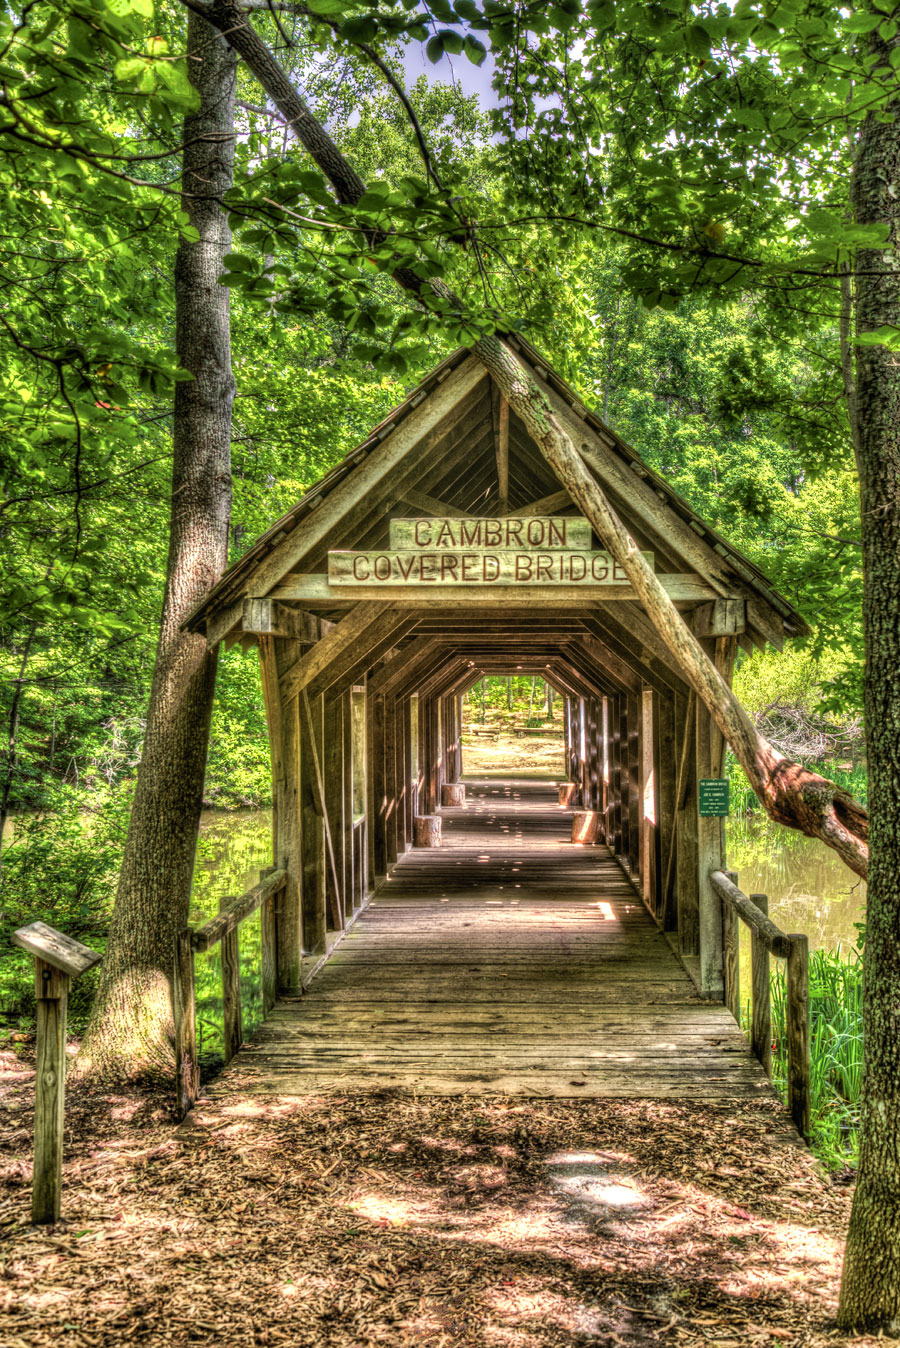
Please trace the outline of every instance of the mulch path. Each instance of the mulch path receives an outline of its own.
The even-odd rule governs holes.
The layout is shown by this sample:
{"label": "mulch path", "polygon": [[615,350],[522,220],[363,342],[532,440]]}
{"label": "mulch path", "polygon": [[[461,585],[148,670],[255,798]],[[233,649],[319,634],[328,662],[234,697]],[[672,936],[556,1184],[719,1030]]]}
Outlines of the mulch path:
{"label": "mulch path", "polygon": [[0,1341],[8,1348],[127,1344],[235,1346],[486,1345],[490,1348],[669,1345],[674,1348],[875,1344],[872,1338],[845,1338],[832,1328],[850,1190],[827,1179],[810,1156],[787,1139],[783,1110],[768,1101],[737,1106],[636,1101],[542,1101],[492,1097],[407,1099],[386,1093],[295,1099],[242,1095],[199,1105],[187,1126],[173,1127],[169,1098],[95,1094],[73,1082],[68,1098],[64,1220],[54,1228],[29,1227],[31,1072],[12,1052],[0,1054],[6,1087],[0,1114]]}

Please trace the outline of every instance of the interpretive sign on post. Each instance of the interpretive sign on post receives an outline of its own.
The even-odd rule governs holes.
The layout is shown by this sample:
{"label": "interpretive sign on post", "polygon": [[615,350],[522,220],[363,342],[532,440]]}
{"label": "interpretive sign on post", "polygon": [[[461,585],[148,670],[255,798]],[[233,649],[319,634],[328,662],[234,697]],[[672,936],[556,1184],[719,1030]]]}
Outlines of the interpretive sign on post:
{"label": "interpretive sign on post", "polygon": [[101,955],[65,934],[38,921],[12,932],[11,942],[35,957],[36,1053],[32,1219],[33,1224],[52,1224],[59,1221],[63,1155],[67,1001],[71,981],[78,978],[100,961]]}
{"label": "interpretive sign on post", "polygon": [[699,792],[699,816],[706,817],[728,816],[729,812],[729,781],[725,779],[701,779],[698,784]]}
{"label": "interpretive sign on post", "polygon": [[[488,585],[495,584],[568,585],[628,584],[626,574],[607,552],[591,550],[591,526],[584,517],[517,517],[495,518],[453,518],[397,519],[390,522],[390,547],[386,550],[358,551],[336,551],[328,553],[328,578],[330,585]],[[653,554],[644,553],[652,565]]]}

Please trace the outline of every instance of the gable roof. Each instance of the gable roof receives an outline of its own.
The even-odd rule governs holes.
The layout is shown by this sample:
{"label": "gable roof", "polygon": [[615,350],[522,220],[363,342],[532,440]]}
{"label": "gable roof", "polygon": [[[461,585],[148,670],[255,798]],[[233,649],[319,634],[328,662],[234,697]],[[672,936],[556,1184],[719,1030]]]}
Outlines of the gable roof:
{"label": "gable roof", "polygon": [[[224,636],[243,598],[267,596],[291,571],[323,569],[328,549],[384,546],[390,514],[428,513],[499,514],[500,503],[492,426],[496,420],[496,403],[487,371],[467,349],[458,349],[431,371],[400,404],[238,559],[191,614],[186,627]],[[638,453],[586,407],[537,350],[520,338],[506,339],[531,371],[638,544],[652,549],[672,570],[699,573],[716,592],[748,599],[748,632],[759,644],[808,633],[808,623],[753,562],[702,519]],[[575,508],[517,417],[510,415],[508,513],[564,513]],[[414,509],[396,510],[401,501]]]}

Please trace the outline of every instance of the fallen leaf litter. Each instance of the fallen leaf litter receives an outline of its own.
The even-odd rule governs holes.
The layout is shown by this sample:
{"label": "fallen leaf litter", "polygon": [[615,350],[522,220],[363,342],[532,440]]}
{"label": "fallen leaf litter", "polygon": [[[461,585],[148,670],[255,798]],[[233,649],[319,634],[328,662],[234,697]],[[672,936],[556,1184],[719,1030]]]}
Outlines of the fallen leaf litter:
{"label": "fallen leaf litter", "polygon": [[186,1126],[173,1127],[169,1097],[93,1093],[77,1082],[69,1090],[63,1222],[49,1229],[28,1226],[32,1073],[12,1054],[3,1054],[6,1088],[0,1120],[0,1341],[8,1348],[103,1348],[115,1344],[359,1348],[367,1344],[518,1348],[661,1344],[681,1348],[812,1348],[877,1342],[838,1335],[833,1320],[850,1192],[831,1183],[790,1136],[782,1109],[772,1102],[708,1103],[405,1097],[384,1092],[298,1099],[236,1095],[200,1104]]}

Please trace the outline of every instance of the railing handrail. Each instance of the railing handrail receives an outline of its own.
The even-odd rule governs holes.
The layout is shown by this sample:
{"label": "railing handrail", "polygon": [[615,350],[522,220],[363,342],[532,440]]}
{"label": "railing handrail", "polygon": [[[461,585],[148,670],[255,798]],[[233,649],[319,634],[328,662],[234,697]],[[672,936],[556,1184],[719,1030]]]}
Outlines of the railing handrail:
{"label": "railing handrail", "polygon": [[769,953],[778,958],[787,959],[790,954],[793,937],[782,932],[760,908],[736,886],[725,871],[715,870],[710,875],[710,881],[720,898],[728,902],[762,941]]}
{"label": "railing handrail", "polygon": [[279,868],[266,876],[242,895],[223,899],[219,913],[200,927],[192,930],[191,945],[195,953],[205,953],[234,930],[260,907],[270,895],[277,893],[287,882],[287,872]]}
{"label": "railing handrail", "polygon": [[792,1117],[800,1135],[809,1140],[811,1101],[808,952],[808,937],[801,933],[785,934],[768,918],[768,898],[764,894],[746,895],[737,887],[737,874],[714,869],[709,875],[710,883],[722,904],[723,999],[740,1026],[739,918],[751,929],[752,1020],[750,1037],[753,1053],[770,1077],[772,1039],[769,976],[769,954],[786,960],[786,1025],[788,1103]]}
{"label": "railing handrail", "polygon": [[277,985],[277,935],[274,898],[286,886],[287,874],[283,869],[271,869],[243,895],[223,899],[219,913],[197,929],[186,927],[177,933],[173,989],[178,1113],[182,1118],[192,1107],[199,1093],[199,1063],[197,1051],[194,976],[194,954],[207,952],[215,945],[222,943],[223,1038],[226,1063],[238,1051],[242,1041],[240,973],[238,951],[238,930],[241,924],[255,912],[261,910],[262,999],[264,1014],[274,1005]]}

